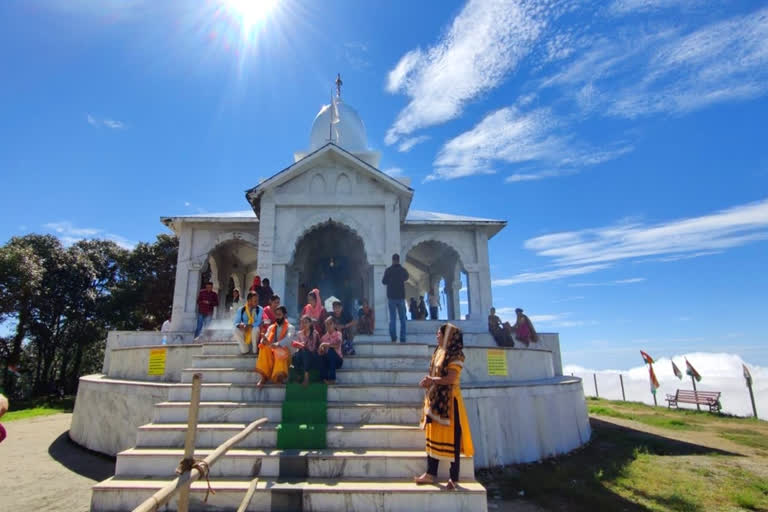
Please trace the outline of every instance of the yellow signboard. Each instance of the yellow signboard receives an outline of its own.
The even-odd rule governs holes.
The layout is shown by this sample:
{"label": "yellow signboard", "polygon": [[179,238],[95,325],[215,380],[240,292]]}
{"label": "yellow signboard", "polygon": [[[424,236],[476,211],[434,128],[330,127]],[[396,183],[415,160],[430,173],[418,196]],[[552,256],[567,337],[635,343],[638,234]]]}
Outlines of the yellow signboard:
{"label": "yellow signboard", "polygon": [[167,349],[163,348],[156,349],[150,349],[148,368],[148,375],[158,375],[156,376],[164,375],[166,363]]}
{"label": "yellow signboard", "polygon": [[491,376],[507,376],[508,372],[506,354],[504,350],[496,349],[487,349],[488,375]]}

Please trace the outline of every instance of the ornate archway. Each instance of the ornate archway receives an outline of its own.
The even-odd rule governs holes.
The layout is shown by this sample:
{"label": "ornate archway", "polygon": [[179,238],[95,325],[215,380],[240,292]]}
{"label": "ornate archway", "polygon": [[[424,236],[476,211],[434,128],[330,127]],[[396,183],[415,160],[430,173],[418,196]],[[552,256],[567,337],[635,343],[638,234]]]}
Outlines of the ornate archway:
{"label": "ornate archway", "polygon": [[329,220],[313,226],[302,234],[296,242],[286,276],[286,303],[290,311],[294,308],[298,312],[306,301],[306,294],[314,288],[319,288],[324,299],[333,296],[337,297],[348,311],[353,312],[356,303],[363,299],[371,297],[372,269],[368,261],[363,240],[355,230],[340,222]]}
{"label": "ornate archway", "polygon": [[[466,306],[465,311],[469,314],[469,289],[463,287],[462,281],[468,282],[461,256],[453,246],[442,241],[427,237],[409,245],[403,263],[410,275],[410,279],[406,284],[407,299],[414,298],[418,301],[420,297],[424,297],[429,306],[428,294],[435,293],[439,297],[438,314],[438,319],[458,320],[464,317],[462,306]],[[432,318],[432,311],[428,317]],[[467,297],[461,296],[463,292]]]}

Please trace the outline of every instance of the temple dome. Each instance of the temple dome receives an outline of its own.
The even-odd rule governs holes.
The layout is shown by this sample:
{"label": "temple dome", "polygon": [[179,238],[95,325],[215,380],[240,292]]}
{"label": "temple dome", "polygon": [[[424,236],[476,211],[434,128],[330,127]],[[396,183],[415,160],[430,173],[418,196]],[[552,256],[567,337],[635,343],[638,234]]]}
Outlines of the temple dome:
{"label": "temple dome", "polygon": [[355,109],[337,99],[339,115],[339,122],[330,129],[332,110],[331,105],[324,105],[316,116],[312,126],[310,137],[310,151],[315,151],[329,142],[333,142],[349,152],[364,152],[368,151],[365,126]]}

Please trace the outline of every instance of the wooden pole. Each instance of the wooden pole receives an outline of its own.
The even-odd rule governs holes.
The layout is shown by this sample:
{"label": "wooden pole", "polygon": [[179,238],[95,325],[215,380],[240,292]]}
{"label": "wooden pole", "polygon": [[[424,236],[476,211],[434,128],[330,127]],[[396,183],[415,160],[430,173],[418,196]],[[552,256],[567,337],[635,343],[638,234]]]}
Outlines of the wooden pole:
{"label": "wooden pole", "polygon": [[597,382],[596,377],[596,373],[593,373],[593,377],[595,389],[595,392],[596,398],[599,398],[599,395]]}
{"label": "wooden pole", "polygon": [[655,392],[651,394],[653,395],[654,406],[655,406],[659,405],[657,403],[656,393]]}
{"label": "wooden pole", "polygon": [[621,388],[622,396],[622,400],[625,401],[626,401],[625,392],[623,381],[623,377],[620,373],[619,375]]}
{"label": "wooden pole", "polygon": [[[135,512],[156,512],[157,509],[170,501],[175,493],[185,488],[188,490],[192,483],[200,479],[202,475],[201,470],[194,468],[189,472],[187,472],[177,477],[165,487],[157,492],[132,511]],[[204,459],[204,463],[211,467],[225,454],[234,446],[238,444],[260,426],[268,422],[266,417],[253,422],[240,432],[222,444],[212,453]]]}
{"label": "wooden pole", "polygon": [[[193,376],[188,419],[188,427],[186,433],[183,460],[191,460],[194,458],[194,452],[199,410],[199,406],[201,393],[201,374],[195,373]],[[178,503],[178,512],[188,512],[189,508],[189,485],[180,489]]]}
{"label": "wooden pole", "polygon": [[693,375],[691,375],[692,382],[694,391],[694,395],[697,402],[696,407],[697,405],[697,410],[700,411],[700,404],[698,403],[698,399],[697,392],[696,383],[695,379]]}
{"label": "wooden pole", "polygon": [[755,420],[756,419],[758,419],[758,416],[753,392],[751,379],[747,379],[747,385],[749,392],[752,407]]}

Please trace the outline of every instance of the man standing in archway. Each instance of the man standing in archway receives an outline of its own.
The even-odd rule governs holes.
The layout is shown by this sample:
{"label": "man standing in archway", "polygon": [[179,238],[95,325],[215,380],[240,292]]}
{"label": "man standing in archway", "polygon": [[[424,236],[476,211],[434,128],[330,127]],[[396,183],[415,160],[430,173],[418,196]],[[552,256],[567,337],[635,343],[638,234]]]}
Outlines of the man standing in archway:
{"label": "man standing in archway", "polygon": [[392,265],[386,269],[381,283],[387,287],[387,294],[389,314],[389,328],[391,340],[394,344],[397,340],[396,323],[396,315],[398,315],[400,320],[400,343],[406,343],[406,322],[405,289],[404,284],[409,279],[409,275],[406,269],[400,265],[400,259],[399,254],[393,254],[392,259]]}

